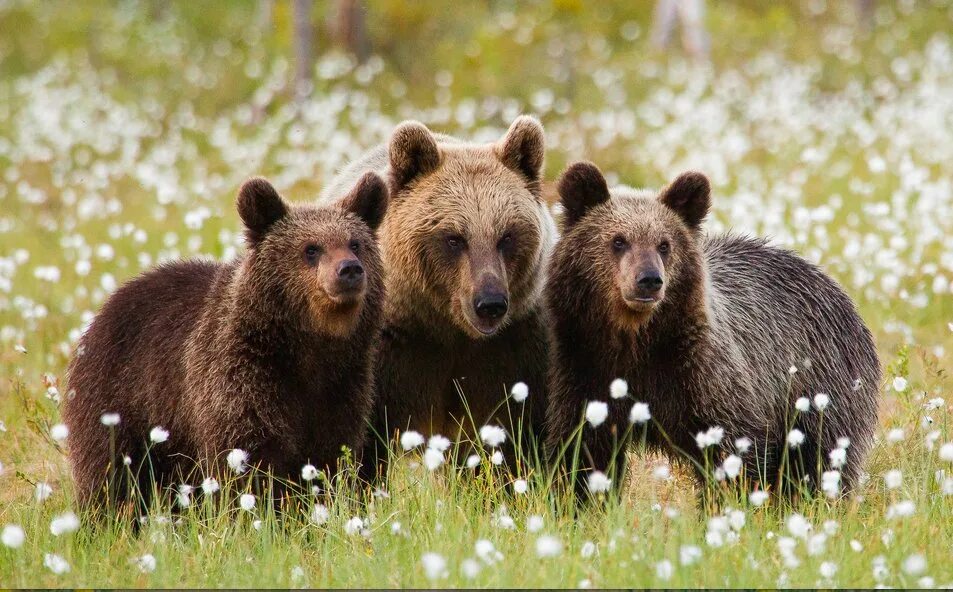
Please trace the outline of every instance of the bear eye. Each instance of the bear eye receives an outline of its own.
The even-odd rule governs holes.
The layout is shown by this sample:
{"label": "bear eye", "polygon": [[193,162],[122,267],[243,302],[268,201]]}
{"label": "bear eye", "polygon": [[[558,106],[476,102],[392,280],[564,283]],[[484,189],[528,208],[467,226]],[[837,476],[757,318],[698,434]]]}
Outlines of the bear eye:
{"label": "bear eye", "polygon": [[664,254],[665,254],[669,253],[670,249],[670,245],[668,241],[664,241],[659,244],[658,249],[659,253]]}
{"label": "bear eye", "polygon": [[506,232],[500,239],[498,243],[498,248],[502,249],[510,247],[513,243],[513,239],[512,234]]}
{"label": "bear eye", "polygon": [[359,241],[355,240],[354,240],[350,242],[349,247],[351,251],[355,253],[355,254],[359,252],[361,245]]}
{"label": "bear eye", "polygon": [[451,235],[446,238],[446,243],[450,250],[456,252],[462,250],[465,245],[465,240],[462,236],[456,235]]}
{"label": "bear eye", "polygon": [[616,236],[612,241],[612,246],[615,251],[621,251],[625,249],[627,245],[627,241],[621,236]]}
{"label": "bear eye", "polygon": [[310,244],[305,247],[304,252],[305,256],[309,263],[313,264],[320,253],[320,248],[316,245]]}

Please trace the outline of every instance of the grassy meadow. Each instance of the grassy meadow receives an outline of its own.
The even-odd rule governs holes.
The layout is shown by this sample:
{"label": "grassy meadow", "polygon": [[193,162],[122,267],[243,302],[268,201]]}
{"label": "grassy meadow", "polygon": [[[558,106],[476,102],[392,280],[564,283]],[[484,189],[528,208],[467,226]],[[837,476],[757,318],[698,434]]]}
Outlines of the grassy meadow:
{"label": "grassy meadow", "polygon": [[[369,0],[368,25],[375,55],[360,65],[327,39],[330,0],[315,2],[316,60],[313,82],[304,98],[293,92],[290,2],[277,1],[270,26],[262,25],[256,2],[172,3],[143,0],[60,2],[0,1],[0,575],[0,587],[953,587],[953,126],[953,1],[877,1],[871,29],[859,25],[853,2],[813,0],[709,2],[710,61],[687,59],[676,36],[668,53],[650,45],[651,3],[554,0],[476,2]],[[102,303],[121,283],[159,262],[193,255],[229,259],[244,249],[233,197],[245,177],[265,174],[290,200],[313,200],[338,168],[385,137],[402,118],[420,119],[434,130],[491,142],[522,112],[538,115],[547,130],[547,180],[575,159],[593,159],[615,183],[657,187],[689,167],[708,173],[714,186],[709,232],[729,230],[767,236],[818,263],[847,289],[876,337],[884,368],[878,440],[866,466],[869,478],[851,497],[756,505],[742,486],[725,488],[719,510],[704,511],[684,466],[653,454],[632,453],[625,491],[579,510],[540,473],[507,473],[481,450],[482,471],[427,466],[418,447],[393,466],[386,491],[357,490],[326,505],[303,494],[297,511],[276,517],[265,499],[237,500],[238,479],[213,494],[185,490],[189,507],[156,507],[136,529],[125,519],[78,525],[58,407],[67,390],[65,371],[75,343]]]}

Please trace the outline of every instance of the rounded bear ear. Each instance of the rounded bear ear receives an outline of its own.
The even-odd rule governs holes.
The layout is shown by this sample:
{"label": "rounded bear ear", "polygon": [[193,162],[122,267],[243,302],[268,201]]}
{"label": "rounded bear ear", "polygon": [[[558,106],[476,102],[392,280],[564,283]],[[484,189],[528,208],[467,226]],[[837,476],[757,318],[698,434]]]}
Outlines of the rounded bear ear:
{"label": "rounded bear ear", "polygon": [[382,221],[387,209],[389,192],[383,179],[376,173],[369,171],[362,176],[354,187],[339,203],[339,207],[345,211],[353,213],[363,220],[372,230],[376,230]]}
{"label": "rounded bear ear", "polygon": [[433,171],[440,164],[440,154],[435,138],[428,128],[418,121],[405,121],[396,127],[389,142],[389,162],[392,186],[396,192],[404,187],[412,180]]}
{"label": "rounded bear ear", "polygon": [[270,227],[288,213],[288,207],[273,186],[265,179],[261,177],[254,177],[245,182],[240,189],[237,200],[238,211],[242,220],[246,227],[246,239],[252,247],[262,240]]}
{"label": "rounded bear ear", "polygon": [[522,174],[531,182],[538,182],[541,177],[545,153],[545,140],[543,127],[537,119],[531,116],[523,115],[514,120],[508,131],[496,146],[497,155],[504,165],[513,170]]}
{"label": "rounded bear ear", "polygon": [[711,191],[709,179],[701,172],[689,171],[680,175],[661,192],[658,198],[661,203],[675,211],[683,220],[687,226],[693,230],[699,228],[707,215],[711,202]]}
{"label": "rounded bear ear", "polygon": [[565,211],[564,225],[567,229],[576,223],[592,208],[609,200],[610,194],[605,178],[597,166],[589,162],[577,162],[568,167],[559,179],[557,190]]}

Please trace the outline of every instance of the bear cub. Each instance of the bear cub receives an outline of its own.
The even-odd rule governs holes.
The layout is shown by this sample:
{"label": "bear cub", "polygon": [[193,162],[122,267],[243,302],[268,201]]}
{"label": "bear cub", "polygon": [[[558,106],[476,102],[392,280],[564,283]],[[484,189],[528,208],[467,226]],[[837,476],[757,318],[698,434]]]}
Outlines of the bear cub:
{"label": "bear cub", "polygon": [[[583,423],[578,460],[577,489],[583,494],[591,470],[605,471],[617,484],[623,481],[626,444],[644,435],[647,444],[693,464],[699,477],[735,478],[739,472],[764,487],[792,493],[799,483],[835,496],[856,482],[875,433],[880,367],[872,336],[843,290],[815,266],[788,251],[770,246],[763,240],[729,235],[706,236],[701,228],[710,206],[710,183],[703,174],[684,173],[658,194],[619,187],[610,191],[600,170],[590,163],[576,163],[563,174],[557,187],[565,213],[562,238],[555,249],[549,269],[546,299],[553,322],[552,360],[550,365],[549,450],[571,450],[589,400],[603,401],[609,409],[605,423]],[[794,402],[804,396],[813,404],[799,412]],[[722,465],[728,454],[738,457]]]}
{"label": "bear cub", "polygon": [[324,207],[288,204],[265,179],[255,178],[243,184],[236,203],[246,230],[247,254],[228,264],[194,260],[165,264],[131,281],[111,296],[84,336],[69,369],[69,390],[62,414],[69,429],[69,454],[78,496],[83,505],[129,501],[146,499],[153,486],[201,482],[204,477],[256,465],[282,479],[295,479],[307,463],[333,472],[344,445],[359,454],[373,403],[372,366],[378,343],[384,294],[382,265],[374,233],[386,210],[389,193],[381,177],[369,172],[338,203]]}

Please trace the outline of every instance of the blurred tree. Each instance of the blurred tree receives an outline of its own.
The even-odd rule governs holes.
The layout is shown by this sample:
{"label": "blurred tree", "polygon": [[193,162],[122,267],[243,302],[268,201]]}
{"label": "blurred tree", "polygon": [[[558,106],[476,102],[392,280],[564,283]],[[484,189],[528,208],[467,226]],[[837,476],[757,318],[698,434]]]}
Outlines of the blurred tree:
{"label": "blurred tree", "polygon": [[295,62],[295,91],[299,96],[310,94],[310,84],[313,67],[314,28],[311,20],[312,8],[313,4],[312,0],[293,0],[294,40]]}
{"label": "blurred tree", "polygon": [[366,23],[366,9],[362,0],[337,0],[335,13],[331,21],[332,38],[350,52],[357,57],[358,61],[362,63],[370,57],[371,49]]}
{"label": "blurred tree", "polygon": [[676,22],[680,23],[683,47],[690,56],[697,59],[708,59],[709,39],[704,24],[705,0],[657,0],[652,33],[652,42],[654,46],[662,50],[666,49],[670,41]]}

